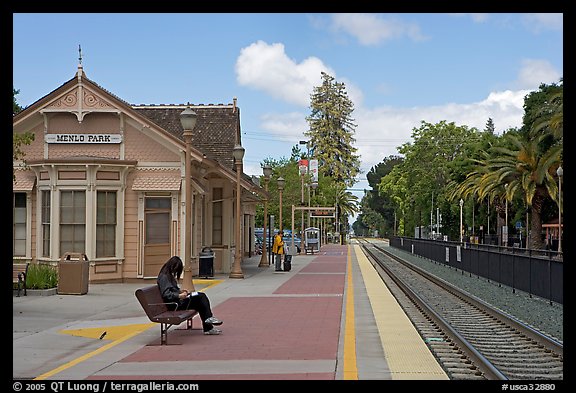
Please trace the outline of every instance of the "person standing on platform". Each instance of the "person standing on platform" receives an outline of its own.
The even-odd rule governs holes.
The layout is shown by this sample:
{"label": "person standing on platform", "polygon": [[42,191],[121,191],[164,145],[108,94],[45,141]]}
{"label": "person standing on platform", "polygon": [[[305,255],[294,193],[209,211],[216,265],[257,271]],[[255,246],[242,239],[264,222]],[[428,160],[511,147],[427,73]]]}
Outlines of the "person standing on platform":
{"label": "person standing on platform", "polygon": [[275,271],[283,271],[282,266],[282,256],[284,252],[283,232],[279,231],[274,238],[274,240],[272,248],[272,253],[275,254]]}

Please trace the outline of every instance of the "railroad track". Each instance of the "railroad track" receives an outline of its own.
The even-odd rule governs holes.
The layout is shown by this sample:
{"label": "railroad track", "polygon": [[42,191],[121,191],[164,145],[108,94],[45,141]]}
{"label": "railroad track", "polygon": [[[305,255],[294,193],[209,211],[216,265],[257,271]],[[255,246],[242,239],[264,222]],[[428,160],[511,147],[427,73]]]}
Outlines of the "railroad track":
{"label": "railroad track", "polygon": [[430,348],[451,379],[530,380],[563,380],[563,344],[539,332],[527,325],[501,312],[490,305],[460,290],[454,286],[391,254],[375,244],[363,241],[361,246]]}

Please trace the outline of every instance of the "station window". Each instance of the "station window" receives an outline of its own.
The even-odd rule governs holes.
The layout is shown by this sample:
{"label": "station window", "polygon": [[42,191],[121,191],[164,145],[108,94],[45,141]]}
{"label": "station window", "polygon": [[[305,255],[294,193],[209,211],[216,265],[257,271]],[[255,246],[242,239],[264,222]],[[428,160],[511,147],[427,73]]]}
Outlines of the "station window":
{"label": "station window", "polygon": [[117,196],[115,191],[98,191],[97,194],[96,229],[96,257],[114,257],[116,253],[116,239],[117,217]]}
{"label": "station window", "polygon": [[63,254],[66,252],[76,252],[85,253],[86,229],[86,191],[72,190],[70,191],[61,191],[60,206],[60,253]]}
{"label": "station window", "polygon": [[50,244],[51,238],[50,234],[51,226],[51,193],[48,189],[41,192],[41,215],[42,237],[42,257],[50,257]]}
{"label": "station window", "polygon": [[212,217],[212,244],[217,245],[223,245],[223,188],[213,188],[213,192]]}
{"label": "station window", "polygon": [[26,239],[27,227],[26,194],[24,193],[13,193],[13,256],[26,256]]}
{"label": "station window", "polygon": [[146,243],[147,245],[156,244],[170,244],[170,226],[171,198],[161,197],[147,197],[145,201],[145,218],[146,222],[145,229]]}

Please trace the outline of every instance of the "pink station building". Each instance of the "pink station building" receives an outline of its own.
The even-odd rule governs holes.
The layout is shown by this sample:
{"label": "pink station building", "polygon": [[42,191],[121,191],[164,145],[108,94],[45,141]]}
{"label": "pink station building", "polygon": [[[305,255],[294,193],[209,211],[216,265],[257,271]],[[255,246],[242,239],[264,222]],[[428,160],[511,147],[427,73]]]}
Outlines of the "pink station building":
{"label": "pink station building", "polygon": [[[232,104],[186,105],[131,105],[87,78],[80,63],[75,76],[13,117],[13,134],[31,132],[36,137],[30,145],[23,145],[24,162],[14,162],[13,201],[13,263],[48,263],[57,266],[64,253],[84,253],[89,262],[89,282],[135,282],[156,276],[163,263],[173,255],[180,255],[184,261],[186,226],[190,226],[190,261],[185,261],[185,274],[199,275],[201,249],[207,246],[213,251],[213,270],[215,274],[231,272],[237,246],[244,257],[254,253],[254,233],[256,205],[263,202],[266,192],[242,171],[241,164],[236,163],[233,154],[234,147],[241,144],[240,110],[234,97]],[[190,139],[185,139],[180,114],[190,107],[198,117]],[[240,209],[240,245],[236,244],[236,209]],[[237,205],[237,167],[240,171],[240,206]],[[190,174],[186,173],[186,147],[190,150]],[[190,211],[186,212],[186,193],[191,196]]]}

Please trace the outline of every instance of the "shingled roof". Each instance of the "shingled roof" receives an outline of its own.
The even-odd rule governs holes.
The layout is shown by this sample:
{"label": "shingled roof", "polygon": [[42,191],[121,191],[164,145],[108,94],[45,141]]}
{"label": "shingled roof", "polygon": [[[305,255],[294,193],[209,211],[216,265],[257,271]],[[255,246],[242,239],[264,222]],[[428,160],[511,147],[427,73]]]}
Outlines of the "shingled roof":
{"label": "shingled roof", "polygon": [[[240,137],[240,125],[239,108],[234,105],[189,105],[198,115],[196,125],[193,131],[192,145],[203,153],[206,157],[217,161],[223,166],[234,170],[234,160],[232,154],[236,141],[237,136]],[[183,130],[180,120],[180,114],[188,106],[184,105],[139,105],[132,108],[165,130],[183,141]]]}

